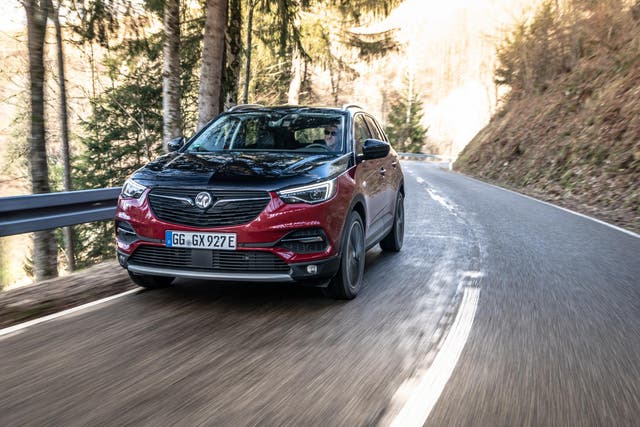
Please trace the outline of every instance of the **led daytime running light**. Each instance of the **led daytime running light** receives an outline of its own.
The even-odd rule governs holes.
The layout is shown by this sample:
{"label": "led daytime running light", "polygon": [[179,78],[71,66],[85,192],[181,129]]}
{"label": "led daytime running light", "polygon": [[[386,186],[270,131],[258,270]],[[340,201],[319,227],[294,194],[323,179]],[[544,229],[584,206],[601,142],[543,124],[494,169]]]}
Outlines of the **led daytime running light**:
{"label": "led daytime running light", "polygon": [[142,185],[131,179],[128,179],[125,183],[122,189],[122,196],[128,198],[139,198],[143,194],[146,189],[146,187]]}
{"label": "led daytime running light", "polygon": [[336,193],[336,179],[326,181],[321,183],[298,187],[278,192],[279,197],[286,203],[301,203],[314,204],[323,202],[332,198]]}

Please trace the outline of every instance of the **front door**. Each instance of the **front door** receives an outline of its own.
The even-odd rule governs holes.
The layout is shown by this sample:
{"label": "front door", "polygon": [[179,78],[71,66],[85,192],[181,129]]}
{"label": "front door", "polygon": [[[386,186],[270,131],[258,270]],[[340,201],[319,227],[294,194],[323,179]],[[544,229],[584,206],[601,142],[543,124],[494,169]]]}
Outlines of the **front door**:
{"label": "front door", "polygon": [[[356,179],[363,192],[367,206],[368,217],[366,221],[366,230],[367,240],[375,239],[383,230],[384,224],[385,197],[386,183],[384,173],[384,159],[372,159],[363,161],[357,166]],[[356,146],[356,154],[362,154],[362,148],[365,140],[373,138],[365,122],[363,114],[357,114],[354,120],[354,135]]]}

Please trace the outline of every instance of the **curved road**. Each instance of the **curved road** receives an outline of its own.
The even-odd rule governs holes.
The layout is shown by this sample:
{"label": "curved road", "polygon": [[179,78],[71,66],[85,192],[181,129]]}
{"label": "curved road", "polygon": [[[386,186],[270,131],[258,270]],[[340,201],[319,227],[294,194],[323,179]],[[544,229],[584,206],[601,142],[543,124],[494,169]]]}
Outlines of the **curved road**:
{"label": "curved road", "polygon": [[468,339],[454,370],[425,423],[431,425],[633,425],[640,416],[640,238],[581,217],[422,162],[404,162],[407,189],[405,246],[400,254],[383,254],[377,249],[368,252],[364,288],[356,300],[349,302],[328,301],[316,290],[283,285],[231,285],[181,280],[169,289],[131,294],[91,308],[0,337],[0,426],[52,424],[61,425],[329,425],[362,426],[391,424],[402,406],[413,399],[410,386],[441,356],[467,289],[479,290],[479,298]]}

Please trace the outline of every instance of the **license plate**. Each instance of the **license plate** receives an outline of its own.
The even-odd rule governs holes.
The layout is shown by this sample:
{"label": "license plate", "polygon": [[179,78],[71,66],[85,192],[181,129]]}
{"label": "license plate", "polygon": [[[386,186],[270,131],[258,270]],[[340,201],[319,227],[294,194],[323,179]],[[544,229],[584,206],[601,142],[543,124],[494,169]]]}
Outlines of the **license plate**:
{"label": "license plate", "polygon": [[167,230],[165,234],[166,247],[179,247],[190,248],[209,249],[232,250],[236,250],[236,233],[205,233],[191,232],[173,231]]}

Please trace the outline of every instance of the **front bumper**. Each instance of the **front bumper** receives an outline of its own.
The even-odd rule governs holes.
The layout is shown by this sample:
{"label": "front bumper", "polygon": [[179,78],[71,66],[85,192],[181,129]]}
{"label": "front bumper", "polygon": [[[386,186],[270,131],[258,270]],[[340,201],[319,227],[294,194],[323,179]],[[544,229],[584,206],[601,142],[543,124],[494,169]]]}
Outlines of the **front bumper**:
{"label": "front bumper", "polygon": [[[139,199],[120,199],[116,214],[118,259],[121,265],[133,273],[176,277],[232,281],[279,282],[295,281],[311,283],[333,277],[339,269],[342,231],[352,198],[355,183],[350,174],[344,174],[337,179],[338,190],[336,196],[325,202],[312,205],[304,204],[285,204],[274,191],[270,193],[271,200],[263,211],[252,221],[239,225],[201,228],[170,223],[156,218],[147,199],[148,192]],[[237,236],[237,247],[235,251],[188,250],[178,249],[173,252],[166,245],[165,236],[166,230],[233,233]],[[299,242],[306,240],[305,230],[320,230],[324,242],[319,249],[301,250]],[[292,233],[304,232],[302,236],[292,237]],[[299,243],[290,243],[291,238]]]}
{"label": "front bumper", "polygon": [[187,268],[180,268],[132,263],[128,254],[118,251],[118,260],[122,267],[133,273],[139,274],[196,279],[243,282],[308,282],[313,284],[317,281],[328,280],[336,274],[339,268],[340,257],[336,256],[323,260],[292,264],[288,264],[288,271],[271,272],[267,271],[227,271],[219,269],[198,270]]}

